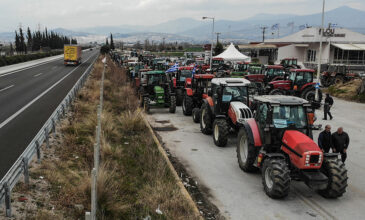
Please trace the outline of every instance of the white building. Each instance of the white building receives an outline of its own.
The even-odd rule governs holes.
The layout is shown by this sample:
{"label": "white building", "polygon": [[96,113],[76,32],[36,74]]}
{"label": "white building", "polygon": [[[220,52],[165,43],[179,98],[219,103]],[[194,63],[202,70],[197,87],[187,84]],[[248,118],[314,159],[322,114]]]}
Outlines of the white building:
{"label": "white building", "polygon": [[[323,42],[322,59],[322,64],[343,64],[358,67],[365,65],[365,35],[342,28],[328,28],[324,30]],[[277,62],[285,58],[297,58],[299,63],[303,63],[308,68],[313,68],[317,65],[319,57],[320,33],[320,28],[307,28],[292,35],[277,39],[269,39],[265,41],[265,44],[273,44],[278,45],[277,58]]]}

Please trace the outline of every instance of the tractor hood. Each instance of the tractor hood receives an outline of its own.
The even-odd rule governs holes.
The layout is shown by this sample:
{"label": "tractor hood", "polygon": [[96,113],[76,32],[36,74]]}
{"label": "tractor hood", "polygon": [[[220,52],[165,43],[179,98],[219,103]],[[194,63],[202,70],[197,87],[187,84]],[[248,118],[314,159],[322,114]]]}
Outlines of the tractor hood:
{"label": "tractor hood", "polygon": [[233,101],[235,102],[231,102],[229,107],[228,114],[234,124],[235,124],[238,122],[242,123],[242,120],[254,117],[251,111],[248,106],[242,103],[243,102],[239,102]]}
{"label": "tractor hood", "polygon": [[322,163],[323,153],[315,142],[310,138],[306,135],[296,130],[286,130],[283,137],[282,142],[283,143],[282,148],[283,151],[288,154],[293,164],[300,169],[319,169]]}
{"label": "tractor hood", "polygon": [[263,74],[250,74],[252,75],[247,75],[244,77],[248,80],[252,82],[263,82],[265,77],[265,75]]}

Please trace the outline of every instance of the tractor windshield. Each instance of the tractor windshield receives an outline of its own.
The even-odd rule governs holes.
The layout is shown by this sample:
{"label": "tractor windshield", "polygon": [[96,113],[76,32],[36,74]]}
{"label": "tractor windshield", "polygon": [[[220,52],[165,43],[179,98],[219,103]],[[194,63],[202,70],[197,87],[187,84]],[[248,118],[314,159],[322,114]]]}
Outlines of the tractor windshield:
{"label": "tractor windshield", "polygon": [[245,103],[247,103],[247,87],[243,86],[226,86],[228,87],[224,87],[223,92],[222,101],[224,102],[239,101]]}
{"label": "tractor windshield", "polygon": [[192,71],[190,70],[181,70],[180,78],[179,81],[185,81],[186,78],[191,78],[192,76]]}
{"label": "tractor windshield", "polygon": [[273,123],[276,128],[286,128],[290,126],[294,126],[297,128],[302,129],[300,128],[305,128],[307,124],[306,115],[303,106],[275,106],[273,109]]}
{"label": "tractor windshield", "polygon": [[163,79],[163,75],[159,74],[157,75],[150,75],[148,79],[148,85],[160,85],[162,83]]}
{"label": "tractor windshield", "polygon": [[266,74],[268,76],[283,76],[285,73],[286,72],[282,69],[269,68],[271,69],[267,69]]}

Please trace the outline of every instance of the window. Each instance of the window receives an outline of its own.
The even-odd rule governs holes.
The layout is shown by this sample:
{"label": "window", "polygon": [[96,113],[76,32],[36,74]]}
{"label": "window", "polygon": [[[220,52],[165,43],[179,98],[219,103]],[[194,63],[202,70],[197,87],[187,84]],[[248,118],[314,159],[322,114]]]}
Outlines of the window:
{"label": "window", "polygon": [[307,61],[310,62],[315,62],[316,60],[316,50],[312,50],[311,49],[307,50]]}
{"label": "window", "polygon": [[304,128],[307,124],[307,122],[305,112],[303,106],[275,106],[273,110],[273,123],[276,128],[286,128],[291,125],[293,125],[297,128]]}
{"label": "window", "polygon": [[259,124],[263,127],[265,126],[267,118],[267,111],[268,109],[267,104],[263,103],[259,106],[259,111],[258,115],[260,115],[259,120]]}
{"label": "window", "polygon": [[228,87],[224,87],[223,92],[222,101],[224,102],[239,101],[245,103],[247,102],[247,87],[239,86],[226,86]]}

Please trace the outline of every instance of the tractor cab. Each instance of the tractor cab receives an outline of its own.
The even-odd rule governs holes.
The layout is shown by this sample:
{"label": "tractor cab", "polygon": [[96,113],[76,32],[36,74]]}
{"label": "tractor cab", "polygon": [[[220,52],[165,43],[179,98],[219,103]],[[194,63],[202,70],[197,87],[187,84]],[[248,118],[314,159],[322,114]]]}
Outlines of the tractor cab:
{"label": "tractor cab", "polygon": [[235,65],[234,66],[233,70],[231,74],[231,77],[233,77],[237,78],[242,77],[246,75],[247,75],[248,68],[249,66],[249,62],[240,62]]}
{"label": "tractor cab", "polygon": [[248,75],[260,74],[263,74],[263,65],[258,63],[250,63],[248,66],[248,71],[247,69]]}
{"label": "tractor cab", "polygon": [[244,79],[226,78],[216,78],[212,80],[212,97],[214,105],[214,113],[217,115],[227,114],[231,102],[240,102],[249,107],[249,94],[248,90],[250,83],[249,81]]}

